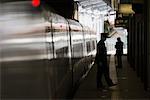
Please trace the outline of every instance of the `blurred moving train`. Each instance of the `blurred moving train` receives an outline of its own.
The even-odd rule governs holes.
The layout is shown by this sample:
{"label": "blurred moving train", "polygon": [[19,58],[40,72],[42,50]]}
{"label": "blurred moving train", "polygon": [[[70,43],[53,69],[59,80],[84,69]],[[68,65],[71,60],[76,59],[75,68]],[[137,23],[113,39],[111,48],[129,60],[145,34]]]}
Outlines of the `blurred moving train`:
{"label": "blurred moving train", "polygon": [[93,52],[96,48],[96,33],[88,28],[83,26],[75,20],[67,19],[53,12],[42,7],[36,8],[32,6],[30,1],[26,0],[27,1],[8,2],[0,3],[0,51],[1,89],[1,99],[41,99],[64,98],[68,98],[72,92],[74,88],[79,81],[87,72],[91,68],[90,66],[92,62],[94,54]]}

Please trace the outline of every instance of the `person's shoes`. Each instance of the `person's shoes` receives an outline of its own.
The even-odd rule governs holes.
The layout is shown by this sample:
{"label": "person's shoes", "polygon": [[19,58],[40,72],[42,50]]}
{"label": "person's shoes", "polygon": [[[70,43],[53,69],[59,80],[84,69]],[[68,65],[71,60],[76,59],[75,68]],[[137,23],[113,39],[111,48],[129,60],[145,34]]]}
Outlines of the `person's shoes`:
{"label": "person's shoes", "polygon": [[99,87],[98,90],[103,92],[107,92],[109,90],[105,87]]}
{"label": "person's shoes", "polygon": [[98,86],[97,89],[105,89],[107,87],[105,86]]}
{"label": "person's shoes", "polygon": [[116,84],[112,84],[110,85],[108,86],[110,87],[118,85]]}
{"label": "person's shoes", "polygon": [[122,66],[116,66],[116,68],[122,68]]}

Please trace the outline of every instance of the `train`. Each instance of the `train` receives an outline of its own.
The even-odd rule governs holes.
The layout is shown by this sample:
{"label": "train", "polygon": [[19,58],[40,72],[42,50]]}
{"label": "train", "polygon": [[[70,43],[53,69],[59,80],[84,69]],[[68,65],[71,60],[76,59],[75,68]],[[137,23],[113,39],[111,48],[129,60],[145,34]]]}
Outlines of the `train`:
{"label": "train", "polygon": [[29,0],[24,1],[8,2],[4,2],[0,4],[0,64],[1,74],[0,72],[1,88],[1,99],[45,99],[70,98],[72,97],[72,93],[84,76],[88,73],[91,68],[95,56],[96,44],[96,32],[74,20],[65,18],[59,15],[50,9],[46,9],[43,7],[33,7]]}

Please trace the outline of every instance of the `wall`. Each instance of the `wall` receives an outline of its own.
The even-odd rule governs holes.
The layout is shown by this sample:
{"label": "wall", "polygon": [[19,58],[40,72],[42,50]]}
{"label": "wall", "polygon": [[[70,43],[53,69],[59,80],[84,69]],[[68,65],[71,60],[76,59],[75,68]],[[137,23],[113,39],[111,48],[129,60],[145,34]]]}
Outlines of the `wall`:
{"label": "wall", "polygon": [[145,0],[146,7],[145,12],[146,10],[145,14],[146,12],[145,16],[148,16],[146,18],[146,22],[145,20],[147,27],[145,29],[147,30],[146,34],[147,32],[147,87],[150,92],[150,7],[149,7],[150,5],[150,1],[149,0]]}
{"label": "wall", "polygon": [[[141,81],[144,85],[145,90],[149,90],[150,84],[150,51],[150,33],[149,35],[150,29],[150,19],[149,21],[150,13],[150,8],[147,6],[150,4],[149,0],[147,4],[145,1],[145,4],[135,4],[135,8],[132,9],[135,9],[135,13],[134,15],[129,17],[128,33],[129,31],[128,39],[128,60],[131,66],[135,71],[137,75],[141,80]],[[136,6],[140,6],[139,5],[143,8],[139,11],[139,10],[137,10]],[[137,8],[139,9],[139,7]]]}

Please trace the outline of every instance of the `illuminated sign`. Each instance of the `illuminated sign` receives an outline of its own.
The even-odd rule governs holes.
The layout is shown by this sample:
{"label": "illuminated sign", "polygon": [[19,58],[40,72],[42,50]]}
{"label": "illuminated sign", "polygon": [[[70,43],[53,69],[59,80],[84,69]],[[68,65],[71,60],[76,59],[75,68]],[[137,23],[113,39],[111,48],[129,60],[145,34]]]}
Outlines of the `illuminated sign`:
{"label": "illuminated sign", "polygon": [[132,9],[132,4],[119,4],[119,13],[128,14],[134,14],[135,13]]}
{"label": "illuminated sign", "polygon": [[127,27],[128,21],[128,19],[122,18],[116,18],[115,21],[115,27]]}

